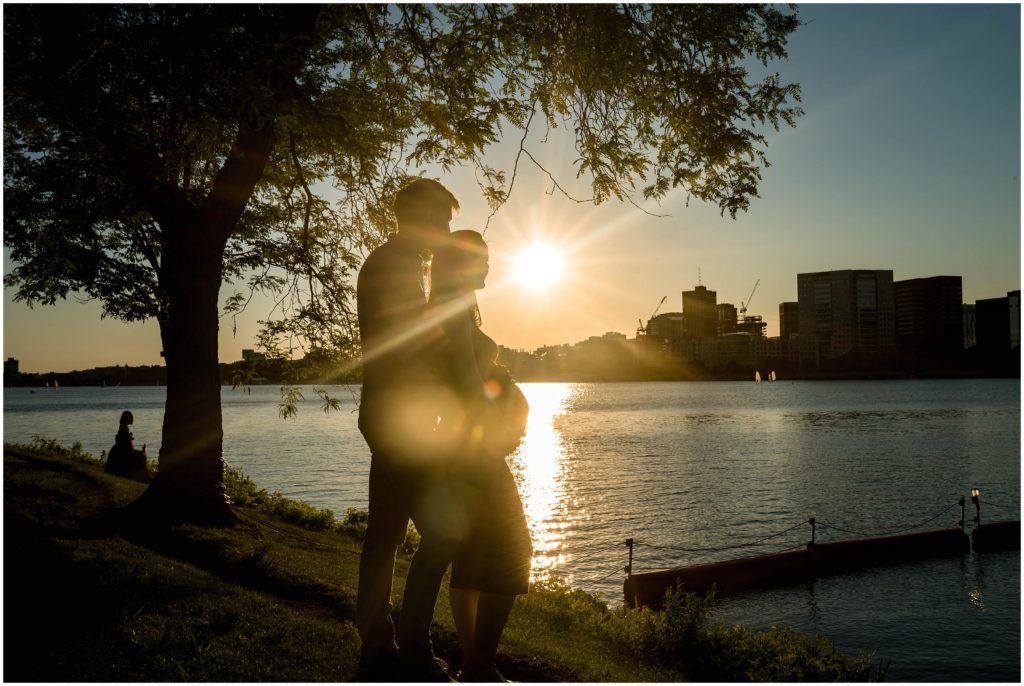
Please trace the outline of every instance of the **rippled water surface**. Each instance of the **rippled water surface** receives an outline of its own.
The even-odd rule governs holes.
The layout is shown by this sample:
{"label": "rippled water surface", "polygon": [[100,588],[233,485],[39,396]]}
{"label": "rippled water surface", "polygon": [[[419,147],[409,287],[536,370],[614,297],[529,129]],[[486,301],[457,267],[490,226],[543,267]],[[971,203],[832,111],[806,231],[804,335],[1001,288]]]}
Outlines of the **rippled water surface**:
{"label": "rippled water surface", "polygon": [[[974,486],[983,489],[983,518],[1020,518],[1020,386],[1017,380],[955,380],[950,381],[574,384],[523,384],[532,409],[526,439],[510,461],[520,486],[535,544],[534,575],[556,574],[618,602],[627,554],[624,539],[634,538],[636,572],[797,548],[809,540],[808,517],[817,518],[819,542],[890,532],[918,525],[928,528],[954,527],[960,516],[956,501]],[[721,601],[719,617],[760,627],[786,623],[828,635],[848,655],[870,650],[891,663],[888,678],[897,681],[1020,680],[1020,553],[1012,552],[873,569]],[[342,513],[347,507],[365,507],[369,456],[356,427],[354,388],[330,389],[345,400],[344,410],[324,416],[313,399],[304,403],[297,421],[277,419],[277,387],[254,387],[251,392],[223,391],[226,460],[268,488]],[[164,397],[162,388],[66,388],[54,390],[4,389],[4,439],[18,441],[40,434],[82,444],[96,454],[112,445],[121,409],[135,412],[135,437],[156,455]]]}

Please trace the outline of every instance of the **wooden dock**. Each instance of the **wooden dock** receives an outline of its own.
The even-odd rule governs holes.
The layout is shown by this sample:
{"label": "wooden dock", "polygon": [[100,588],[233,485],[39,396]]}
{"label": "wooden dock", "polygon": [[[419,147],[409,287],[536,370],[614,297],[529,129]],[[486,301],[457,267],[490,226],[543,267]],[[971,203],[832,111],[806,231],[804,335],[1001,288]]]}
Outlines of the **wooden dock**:
{"label": "wooden dock", "polygon": [[[785,585],[827,574],[938,557],[961,556],[971,552],[971,540],[960,527],[955,528],[827,543],[809,543],[804,549],[693,566],[630,575],[624,583],[625,601],[629,607],[659,605],[667,590],[679,585],[684,592],[703,594],[715,586],[720,597],[752,589]],[[990,527],[981,536],[982,540],[1005,545],[1011,536],[1007,526],[998,526],[994,523],[979,528]],[[1017,548],[1019,548],[1020,526],[1016,521]]]}
{"label": "wooden dock", "polygon": [[1015,521],[1001,521],[985,523],[976,527],[972,533],[972,544],[976,553],[987,553],[1008,550],[1021,549],[1021,529],[1020,520]]}

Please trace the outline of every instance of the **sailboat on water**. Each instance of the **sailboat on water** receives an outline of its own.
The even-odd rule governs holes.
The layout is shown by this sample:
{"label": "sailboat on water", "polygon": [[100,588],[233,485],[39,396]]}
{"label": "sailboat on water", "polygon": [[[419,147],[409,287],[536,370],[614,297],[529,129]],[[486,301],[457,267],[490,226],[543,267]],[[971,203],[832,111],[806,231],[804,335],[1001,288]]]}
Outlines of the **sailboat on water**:
{"label": "sailboat on water", "polygon": [[771,382],[775,382],[777,377],[776,378],[776,374],[774,370],[772,370],[769,375],[769,379]]}
{"label": "sailboat on water", "polygon": [[755,383],[759,384],[762,380],[759,371],[755,371]]}

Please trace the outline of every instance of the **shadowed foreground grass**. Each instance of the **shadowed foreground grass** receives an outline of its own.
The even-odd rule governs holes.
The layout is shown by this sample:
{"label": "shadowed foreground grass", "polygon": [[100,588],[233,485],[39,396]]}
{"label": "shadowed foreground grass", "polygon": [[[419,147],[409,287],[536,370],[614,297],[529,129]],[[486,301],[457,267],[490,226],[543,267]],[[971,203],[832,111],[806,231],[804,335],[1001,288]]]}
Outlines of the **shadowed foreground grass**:
{"label": "shadowed foreground grass", "polygon": [[[88,534],[82,524],[88,517],[134,500],[145,486],[103,473],[100,462],[81,451],[38,438],[32,445],[4,445],[5,568],[4,681],[346,681],[355,672],[359,642],[353,623],[359,542],[365,523],[364,514],[352,510],[339,522],[332,513],[264,491],[240,474],[231,472],[226,480],[242,524],[230,530],[181,526],[158,535],[102,536]],[[786,628],[757,633],[746,628],[711,622],[712,600],[682,595],[671,596],[665,611],[611,609],[601,598],[554,583],[545,583],[518,600],[502,643],[499,667],[507,677],[521,681],[864,681],[882,677],[867,657],[849,663],[826,641]],[[437,651],[455,665],[460,660],[445,589],[441,590],[433,633]],[[396,602],[400,598],[408,557],[402,557],[396,568]],[[416,534],[411,530],[405,553],[415,548]]]}

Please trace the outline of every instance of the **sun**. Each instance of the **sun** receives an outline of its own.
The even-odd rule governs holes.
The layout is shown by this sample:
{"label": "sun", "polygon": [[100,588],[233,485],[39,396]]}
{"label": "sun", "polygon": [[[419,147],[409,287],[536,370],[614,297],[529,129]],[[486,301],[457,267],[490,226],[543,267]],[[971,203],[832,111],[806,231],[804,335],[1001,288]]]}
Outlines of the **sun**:
{"label": "sun", "polygon": [[514,277],[526,291],[543,291],[548,289],[560,280],[563,270],[563,262],[562,255],[554,248],[548,244],[536,243],[525,248],[514,258]]}

